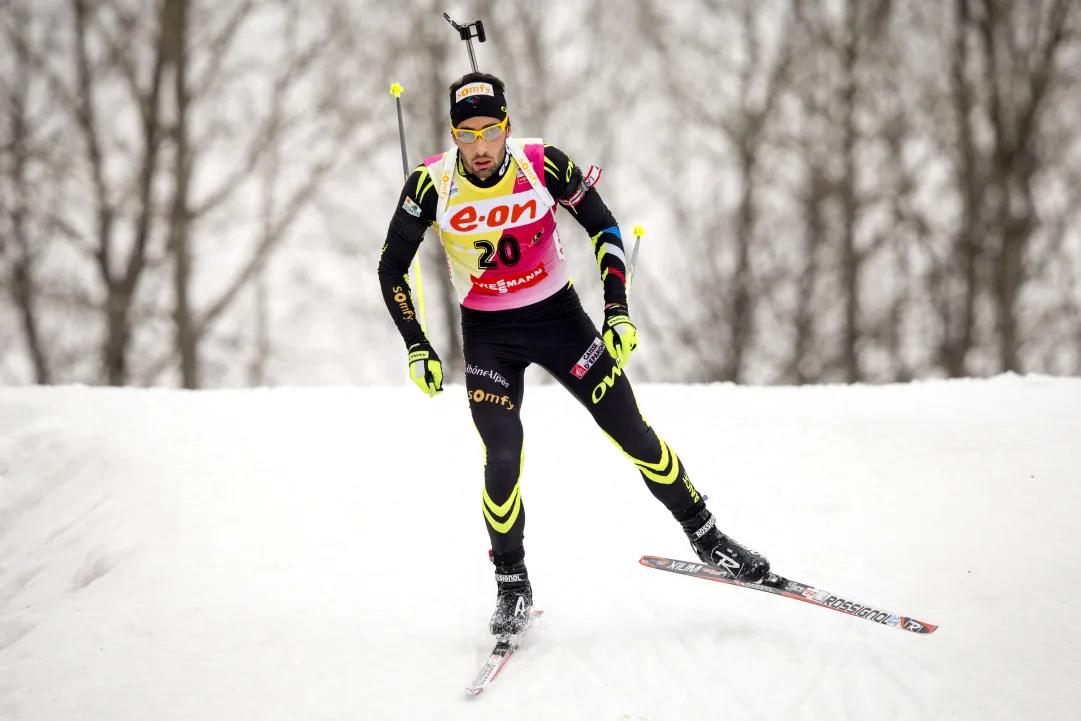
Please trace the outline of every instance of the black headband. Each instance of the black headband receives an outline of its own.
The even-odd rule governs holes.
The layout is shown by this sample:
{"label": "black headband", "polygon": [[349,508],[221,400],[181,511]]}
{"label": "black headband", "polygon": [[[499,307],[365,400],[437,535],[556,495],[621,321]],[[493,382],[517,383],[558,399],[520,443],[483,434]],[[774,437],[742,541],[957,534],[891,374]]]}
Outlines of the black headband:
{"label": "black headband", "polygon": [[507,101],[503,91],[490,83],[480,82],[474,82],[466,85],[455,92],[454,100],[450,109],[450,116],[452,125],[457,126],[463,121],[472,117],[492,117],[501,120],[507,115]]}

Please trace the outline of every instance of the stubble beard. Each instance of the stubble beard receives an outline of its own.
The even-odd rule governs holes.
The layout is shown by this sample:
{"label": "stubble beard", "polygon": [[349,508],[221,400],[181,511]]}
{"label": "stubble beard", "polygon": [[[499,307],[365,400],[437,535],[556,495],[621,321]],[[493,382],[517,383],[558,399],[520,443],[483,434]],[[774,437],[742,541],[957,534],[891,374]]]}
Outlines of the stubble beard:
{"label": "stubble beard", "polygon": [[486,168],[481,170],[476,168],[472,160],[467,163],[469,172],[480,180],[487,180],[498,171],[505,161],[506,149],[505,144],[501,153],[497,156],[492,156],[492,163]]}

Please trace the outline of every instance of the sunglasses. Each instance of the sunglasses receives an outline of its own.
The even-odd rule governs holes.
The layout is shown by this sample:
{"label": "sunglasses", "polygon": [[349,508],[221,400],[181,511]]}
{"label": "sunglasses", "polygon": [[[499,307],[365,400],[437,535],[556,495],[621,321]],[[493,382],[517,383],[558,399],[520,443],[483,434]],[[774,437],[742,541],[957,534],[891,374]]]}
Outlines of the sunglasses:
{"label": "sunglasses", "polygon": [[452,123],[451,128],[453,136],[458,140],[464,143],[470,144],[475,142],[478,138],[482,138],[486,141],[490,142],[495,140],[500,137],[503,133],[509,120],[509,114],[504,120],[499,123],[482,128],[478,130],[455,128]]}

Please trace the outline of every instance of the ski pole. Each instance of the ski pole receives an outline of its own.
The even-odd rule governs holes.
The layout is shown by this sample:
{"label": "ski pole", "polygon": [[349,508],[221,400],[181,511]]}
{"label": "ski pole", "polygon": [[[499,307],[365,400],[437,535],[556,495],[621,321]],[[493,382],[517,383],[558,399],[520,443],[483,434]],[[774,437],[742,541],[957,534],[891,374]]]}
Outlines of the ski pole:
{"label": "ski pole", "polygon": [[[477,64],[471,40],[475,36],[481,43],[485,42],[485,35],[482,22],[479,20],[464,26],[459,25],[452,20],[445,11],[443,16],[459,33],[461,39],[467,43],[467,48],[471,65],[473,72],[478,72]],[[476,31],[475,35],[471,32],[474,27]]]}
{"label": "ski pole", "polygon": [[635,236],[635,242],[627,273],[627,293],[629,294],[641,238],[645,235],[645,231],[642,225],[637,225],[632,229]]}
{"label": "ski pole", "polygon": [[[403,91],[402,86],[396,82],[391,85],[390,91],[396,98],[397,113],[403,168],[406,180],[409,176],[409,168],[406,145],[403,116],[400,96]],[[426,334],[426,318],[419,252],[413,259],[412,269],[417,293],[417,310],[422,331]]]}

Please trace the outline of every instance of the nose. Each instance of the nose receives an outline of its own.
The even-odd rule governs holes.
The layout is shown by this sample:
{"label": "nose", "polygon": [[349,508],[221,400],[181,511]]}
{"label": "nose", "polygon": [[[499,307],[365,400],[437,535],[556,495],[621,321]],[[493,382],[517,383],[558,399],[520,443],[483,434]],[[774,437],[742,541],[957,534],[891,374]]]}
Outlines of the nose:
{"label": "nose", "polygon": [[490,142],[478,137],[474,142],[474,156],[486,155],[490,146]]}

